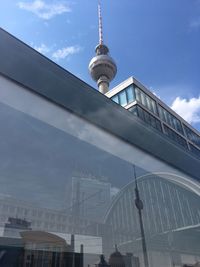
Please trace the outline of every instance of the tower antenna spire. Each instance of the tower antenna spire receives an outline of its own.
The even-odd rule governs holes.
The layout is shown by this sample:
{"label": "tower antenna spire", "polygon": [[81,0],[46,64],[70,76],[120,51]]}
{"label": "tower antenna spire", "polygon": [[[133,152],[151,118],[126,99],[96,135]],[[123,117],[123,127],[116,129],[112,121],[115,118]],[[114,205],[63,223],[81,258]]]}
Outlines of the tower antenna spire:
{"label": "tower antenna spire", "polygon": [[99,44],[102,45],[103,45],[103,30],[102,17],[101,8],[101,4],[100,0],[98,0],[98,12],[99,26]]}

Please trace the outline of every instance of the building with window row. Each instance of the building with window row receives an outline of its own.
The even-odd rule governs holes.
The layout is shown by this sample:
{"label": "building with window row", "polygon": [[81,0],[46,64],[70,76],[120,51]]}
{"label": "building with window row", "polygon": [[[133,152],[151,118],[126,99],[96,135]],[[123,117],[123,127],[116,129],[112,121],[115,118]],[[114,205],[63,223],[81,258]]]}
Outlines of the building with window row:
{"label": "building with window row", "polygon": [[200,136],[198,132],[189,124],[182,118],[159,99],[155,94],[151,93],[148,89],[135,79],[136,78],[131,77],[105,94],[115,102],[119,104],[128,110],[140,119],[146,124],[155,129],[161,133],[178,145],[182,146],[182,147],[195,155],[200,158]]}

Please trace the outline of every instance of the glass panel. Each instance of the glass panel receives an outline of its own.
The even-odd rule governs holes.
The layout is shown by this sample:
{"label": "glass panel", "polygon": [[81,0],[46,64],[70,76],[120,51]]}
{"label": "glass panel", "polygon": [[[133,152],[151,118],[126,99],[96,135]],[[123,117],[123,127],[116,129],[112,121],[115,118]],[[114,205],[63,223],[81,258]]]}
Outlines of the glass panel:
{"label": "glass panel", "polygon": [[111,99],[118,104],[119,104],[119,97],[120,96],[116,95],[111,98]]}
{"label": "glass panel", "polygon": [[183,131],[181,124],[181,123],[178,119],[163,108],[159,105],[158,104],[159,115],[161,119],[174,129],[176,130],[182,134],[184,134]]}
{"label": "glass panel", "polygon": [[191,144],[190,143],[190,148],[193,153],[195,153],[200,159],[200,150]]}
{"label": "glass panel", "polygon": [[129,109],[130,112],[137,116],[138,116],[138,112],[136,104],[135,106],[134,106],[130,108]]}
{"label": "glass panel", "polygon": [[133,88],[133,86],[129,86],[131,87],[126,88],[127,97],[128,103],[133,102],[135,99]]}
{"label": "glass panel", "polygon": [[146,96],[141,90],[141,100],[142,106],[143,104],[146,108],[147,107]]}
{"label": "glass panel", "polygon": [[125,91],[121,91],[123,92],[119,93],[119,102],[121,106],[123,106],[127,105],[127,101],[126,92]]}
{"label": "glass panel", "polygon": [[159,117],[164,121],[165,121],[164,114],[163,110],[160,105],[158,105]]}
{"label": "glass panel", "polygon": [[154,112],[153,108],[151,104],[151,102],[152,102],[150,98],[146,96],[147,108],[152,112]]}
{"label": "glass panel", "polygon": [[144,121],[149,125],[154,128],[160,131],[162,131],[161,124],[159,120],[146,111],[141,108],[141,107],[137,105],[137,111],[138,111],[137,115]]}
{"label": "glass panel", "polygon": [[144,106],[149,110],[155,114],[157,115],[156,102],[143,92],[143,91],[136,87],[135,89],[136,99],[136,100]]}
{"label": "glass panel", "polygon": [[184,128],[187,136],[189,140],[195,144],[199,147],[200,147],[200,136],[199,136],[189,128],[188,127],[184,125]]}
{"label": "glass panel", "polygon": [[145,121],[144,112],[144,110],[139,106],[137,106],[138,112],[138,116],[144,121]]}
{"label": "glass panel", "polygon": [[151,99],[151,104],[153,109],[153,113],[156,114],[158,114],[156,106],[156,102],[152,100]]}
{"label": "glass panel", "polygon": [[141,96],[141,92],[139,88],[135,87],[135,91],[136,99],[138,102],[142,103]]}
{"label": "glass panel", "polygon": [[169,128],[165,125],[164,124],[164,128],[166,135],[167,135],[173,140],[177,143],[183,146],[187,149],[188,149],[187,143],[185,139],[171,129]]}

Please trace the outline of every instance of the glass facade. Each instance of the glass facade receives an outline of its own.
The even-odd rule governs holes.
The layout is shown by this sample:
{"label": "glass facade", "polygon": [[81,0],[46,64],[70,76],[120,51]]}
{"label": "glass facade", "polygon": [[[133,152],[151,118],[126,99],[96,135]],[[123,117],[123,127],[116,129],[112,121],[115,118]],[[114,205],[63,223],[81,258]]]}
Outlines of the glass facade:
{"label": "glass facade", "polygon": [[[102,253],[112,263],[113,251],[116,243],[125,263],[125,267],[143,267],[143,252],[141,246],[141,235],[138,211],[134,203],[135,195],[135,184],[133,168],[134,164],[138,181],[138,187],[144,207],[142,211],[147,248],[147,255],[150,267],[171,266],[171,251],[177,260],[177,266],[182,267],[186,262],[184,255],[190,255],[190,263],[194,263],[198,259],[199,240],[195,231],[196,225],[200,224],[200,210],[199,206],[200,194],[199,183],[194,180],[190,183],[191,178],[181,171],[108,133],[40,96],[36,95],[12,82],[2,78],[5,87],[0,89],[0,119],[4,126],[1,131],[0,152],[1,150],[0,173],[1,188],[0,193],[0,253],[6,252],[0,263],[2,267],[12,266],[14,260],[20,266],[46,266],[51,267],[55,266],[84,267],[95,264]],[[131,111],[153,128],[161,131],[160,121],[139,106],[135,106]],[[189,230],[190,242],[186,242],[188,235]],[[71,258],[75,258],[75,263],[71,262]],[[5,89],[7,97],[3,97]]]}
{"label": "glass facade", "polygon": [[174,129],[183,135],[184,134],[183,131],[181,123],[178,119],[169,112],[159,105],[158,104],[159,115],[161,119]]}
{"label": "glass facade", "polygon": [[158,114],[157,110],[156,103],[153,99],[146,94],[140,89],[137,87],[135,87],[135,91],[136,99],[139,103],[146,107],[148,110],[157,115]]}
{"label": "glass facade", "polygon": [[186,135],[189,140],[200,148],[200,136],[198,135],[193,131],[185,125],[184,124],[184,129],[186,133]]}
{"label": "glass facade", "polygon": [[111,98],[113,101],[121,105],[122,106],[126,106],[126,105],[135,101],[135,95],[133,86],[132,85],[128,87],[123,90],[122,91]]}
{"label": "glass facade", "polygon": [[164,131],[167,136],[174,141],[187,149],[188,149],[187,143],[185,139],[174,131],[168,127],[169,126],[164,125]]}
{"label": "glass facade", "polygon": [[132,107],[128,110],[132,113],[137,116],[149,125],[159,131],[162,132],[161,124],[159,120],[143,109],[139,106],[138,105],[134,105],[134,107]]}
{"label": "glass facade", "polygon": [[[86,267],[90,266],[103,267],[172,267],[195,266],[200,260],[200,186],[199,179],[200,167],[199,160],[178,148],[148,128],[152,127],[161,133],[161,121],[144,107],[141,102],[130,110],[147,124],[140,123],[127,111],[117,106],[81,81],[6,34],[6,38],[2,37],[0,28],[1,46],[0,70],[8,67],[11,75],[17,75],[12,79],[7,75],[8,69],[0,77],[0,120],[1,124],[0,141],[0,267]],[[118,98],[118,102],[125,103],[134,100],[134,91],[129,87]],[[183,146],[184,142],[177,133],[165,125],[165,134]],[[20,70],[15,74],[15,59],[18,67],[20,61]],[[142,246],[144,239],[146,243],[146,252]],[[37,77],[37,81],[32,80],[33,74]],[[5,58],[9,60],[9,64],[5,64]],[[149,264],[144,265],[144,257]],[[10,38],[11,42],[5,46]],[[19,48],[21,53],[15,51]],[[38,70],[41,75],[36,75]]]}
{"label": "glass facade", "polygon": [[[186,141],[184,137],[187,137],[189,140],[191,142],[200,148],[200,136],[198,135],[184,124],[182,125],[180,120],[178,119],[158,103],[141,90],[141,89],[134,85],[132,85],[112,97],[111,99],[120,105],[125,106],[130,103],[136,100],[140,105],[135,105],[131,107],[130,106],[129,111],[141,119],[149,125],[154,128],[162,132],[163,132],[161,124],[163,124],[164,134],[166,134],[169,138],[188,150],[188,149],[192,152],[197,156],[200,157],[200,150],[194,146],[190,145],[190,149],[188,146]],[[146,111],[148,110],[157,115],[154,116]],[[146,108],[146,110],[139,106],[141,105]],[[172,128],[178,132],[177,133],[170,128]],[[156,116],[157,116],[162,120],[160,121]],[[162,123],[165,122],[166,124]],[[181,135],[177,134],[180,133]],[[184,131],[183,129],[184,126]]]}
{"label": "glass facade", "polygon": [[200,158],[200,150],[196,147],[193,145],[189,143],[190,150]]}

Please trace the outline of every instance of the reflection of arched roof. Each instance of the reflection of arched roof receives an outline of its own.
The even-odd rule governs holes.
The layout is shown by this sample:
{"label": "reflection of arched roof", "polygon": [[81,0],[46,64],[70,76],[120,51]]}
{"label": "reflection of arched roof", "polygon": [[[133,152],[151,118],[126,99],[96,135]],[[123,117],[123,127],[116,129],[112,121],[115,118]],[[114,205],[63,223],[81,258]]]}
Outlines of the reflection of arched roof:
{"label": "reflection of arched roof", "polygon": [[[162,234],[181,229],[191,229],[200,225],[200,208],[199,204],[200,200],[200,186],[199,182],[194,180],[169,173],[160,172],[156,173],[147,174],[138,178],[138,184],[140,195],[144,205],[143,213],[143,220],[145,232],[147,237],[158,236]],[[120,244],[130,242],[139,238],[140,238],[140,227],[138,217],[138,212],[134,202],[135,196],[135,181],[133,180],[128,184],[117,194],[104,218],[104,222],[111,226],[112,240],[113,244],[116,243]]]}
{"label": "reflection of arched roof", "polygon": [[54,234],[48,232],[42,231],[21,231],[20,234],[22,238],[25,242],[43,243],[52,244],[56,244],[56,245],[65,247],[68,246],[65,240],[65,239],[62,238]]}
{"label": "reflection of arched roof", "polygon": [[[159,177],[159,178],[167,180],[187,190],[192,192],[197,195],[200,196],[200,183],[197,181],[191,178],[191,179],[181,176],[179,176],[175,174],[164,172],[156,172],[154,173],[149,173],[139,177],[137,179],[138,183],[141,180],[148,179],[153,176]],[[105,216],[104,221],[106,221],[110,213],[121,197],[131,185],[135,186],[135,180],[133,180],[122,188],[113,201],[110,207]]]}

